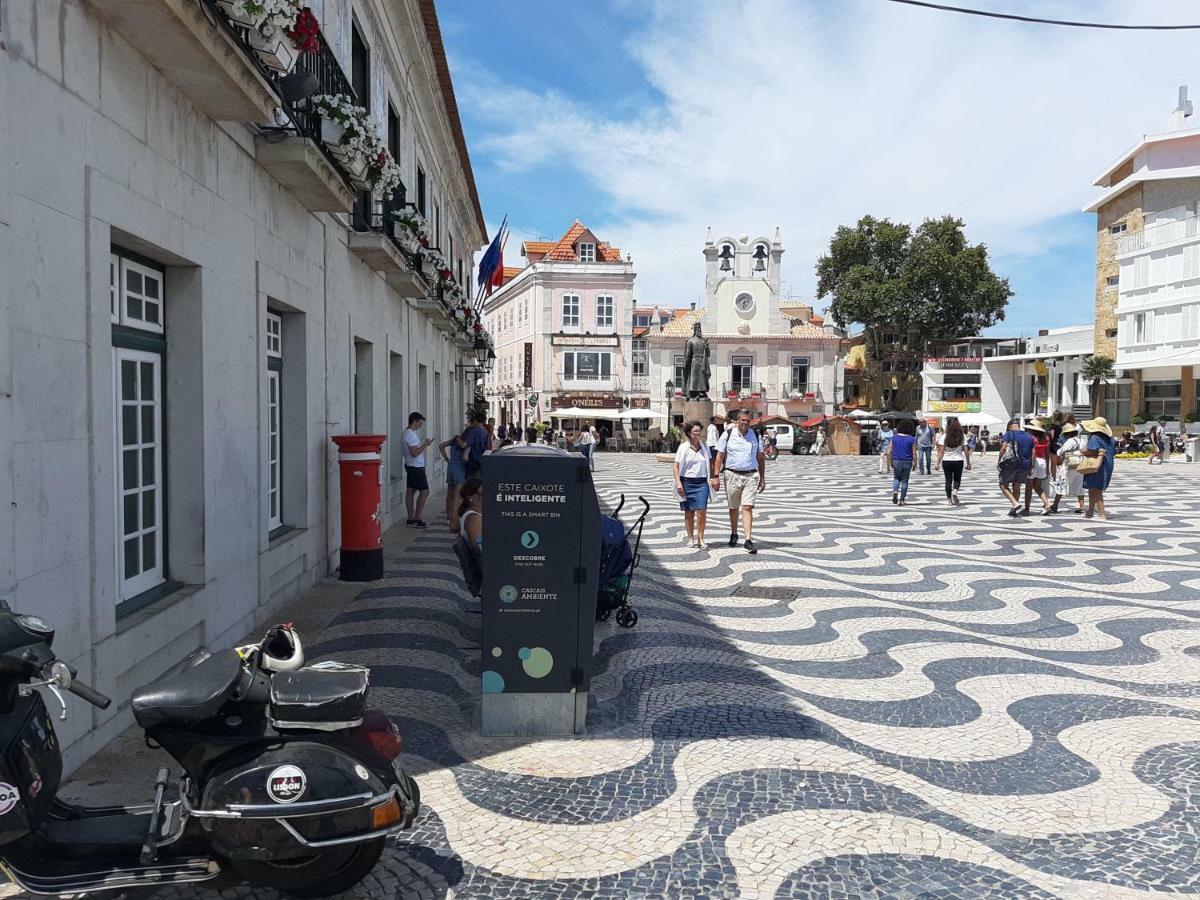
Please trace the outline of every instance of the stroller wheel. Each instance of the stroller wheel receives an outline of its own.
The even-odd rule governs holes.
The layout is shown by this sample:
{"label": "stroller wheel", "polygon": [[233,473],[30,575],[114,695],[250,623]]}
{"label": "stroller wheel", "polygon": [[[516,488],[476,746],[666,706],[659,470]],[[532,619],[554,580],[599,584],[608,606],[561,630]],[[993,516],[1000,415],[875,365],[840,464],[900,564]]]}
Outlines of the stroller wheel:
{"label": "stroller wheel", "polygon": [[638,623],[638,615],[636,611],[629,607],[625,607],[617,611],[616,618],[617,624],[624,628],[632,628]]}

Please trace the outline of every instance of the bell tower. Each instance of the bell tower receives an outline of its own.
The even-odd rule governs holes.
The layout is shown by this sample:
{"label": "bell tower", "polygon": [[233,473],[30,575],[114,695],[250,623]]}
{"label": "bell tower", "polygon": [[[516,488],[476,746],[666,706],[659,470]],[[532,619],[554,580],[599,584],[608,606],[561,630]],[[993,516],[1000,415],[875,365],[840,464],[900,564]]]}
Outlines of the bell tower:
{"label": "bell tower", "polygon": [[703,325],[706,331],[724,334],[763,334],[775,331],[777,321],[781,324],[778,308],[781,283],[781,260],[783,249],[780,231],[776,227],[773,238],[761,237],[752,238],[747,234],[714,238],[711,226],[707,231],[703,251],[705,259],[705,288],[706,308]]}

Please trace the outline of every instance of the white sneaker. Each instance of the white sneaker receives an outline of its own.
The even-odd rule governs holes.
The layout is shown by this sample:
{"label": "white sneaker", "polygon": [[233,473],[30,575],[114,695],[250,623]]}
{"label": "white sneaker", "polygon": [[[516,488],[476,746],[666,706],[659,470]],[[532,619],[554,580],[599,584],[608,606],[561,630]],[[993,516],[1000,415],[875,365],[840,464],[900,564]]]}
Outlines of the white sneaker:
{"label": "white sneaker", "polygon": [[704,541],[700,540],[696,544],[697,549],[706,550],[708,549],[708,545]]}

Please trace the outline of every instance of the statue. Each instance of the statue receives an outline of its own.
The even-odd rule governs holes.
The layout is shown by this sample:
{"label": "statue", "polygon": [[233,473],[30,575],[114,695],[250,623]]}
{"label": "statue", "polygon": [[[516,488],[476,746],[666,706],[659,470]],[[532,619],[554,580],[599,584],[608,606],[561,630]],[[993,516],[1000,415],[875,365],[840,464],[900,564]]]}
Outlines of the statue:
{"label": "statue", "polygon": [[702,335],[701,322],[696,322],[693,328],[693,336],[686,342],[683,362],[684,382],[684,396],[688,399],[708,399],[709,382],[711,373],[709,342]]}

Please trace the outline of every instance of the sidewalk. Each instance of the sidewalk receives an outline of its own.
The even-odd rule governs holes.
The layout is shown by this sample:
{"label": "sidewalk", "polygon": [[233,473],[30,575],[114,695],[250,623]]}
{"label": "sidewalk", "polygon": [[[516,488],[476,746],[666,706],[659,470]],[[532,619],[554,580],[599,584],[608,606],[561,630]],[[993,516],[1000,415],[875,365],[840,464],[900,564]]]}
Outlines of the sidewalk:
{"label": "sidewalk", "polygon": [[[95,805],[148,802],[153,798],[155,775],[161,766],[178,773],[179,765],[163,750],[149,748],[144,741],[142,729],[134,724],[80,767],[60,789],[60,795],[69,800]],[[275,618],[279,622],[291,622],[298,630],[307,648],[316,647],[321,636],[333,620],[365,590],[372,588],[374,583],[343,582],[331,576],[281,609]],[[385,571],[399,569],[402,555],[421,534],[431,531],[441,533],[444,526],[439,517],[424,531],[406,527],[402,522],[383,535]],[[427,513],[440,511],[444,496],[439,493],[426,504]],[[264,629],[246,636],[238,643],[248,643],[259,640]],[[79,702],[70,698],[67,715],[72,713],[71,704]],[[128,698],[113,698],[119,702],[127,702]]]}

